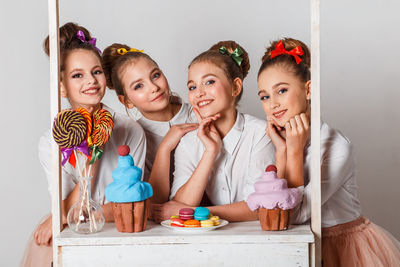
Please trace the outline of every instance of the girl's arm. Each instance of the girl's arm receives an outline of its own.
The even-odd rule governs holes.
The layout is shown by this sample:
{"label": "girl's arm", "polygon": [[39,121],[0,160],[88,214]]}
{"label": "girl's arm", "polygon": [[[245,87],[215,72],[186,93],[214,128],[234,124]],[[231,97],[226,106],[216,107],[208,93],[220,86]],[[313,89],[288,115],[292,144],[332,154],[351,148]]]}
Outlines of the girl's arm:
{"label": "girl's arm", "polygon": [[[326,144],[326,149],[321,157],[321,207],[335,194],[338,193],[339,189],[347,182],[349,188],[356,190],[357,186],[355,180],[355,161],[352,147],[348,140],[338,134],[334,138],[330,137],[329,144]],[[304,187],[303,198],[293,215],[293,219],[294,223],[303,223],[311,218],[311,186],[310,183]],[[347,196],[350,193],[346,193]]]}
{"label": "girl's arm", "polygon": [[277,175],[280,179],[281,178],[285,177],[287,157],[287,152],[286,141],[284,137],[283,136],[284,129],[277,124],[273,119],[268,119],[267,124],[266,131],[272,142],[274,146],[276,151],[275,154],[275,164],[278,170]]}
{"label": "girl's arm", "polygon": [[[236,202],[236,203],[217,206],[213,206],[207,207],[213,215],[217,215],[223,219],[225,219],[231,222],[240,221],[246,221],[257,220],[258,216],[257,211],[251,211],[245,201]],[[169,219],[171,215],[177,215],[180,209],[185,208],[191,208],[193,209],[197,206],[190,206],[173,200],[162,204],[153,204],[152,207],[154,219],[157,223],[158,222]]]}
{"label": "girl's arm", "polygon": [[198,165],[193,173],[187,182],[182,186],[178,190],[173,198],[173,200],[184,203],[188,205],[195,206],[199,205],[202,199],[208,180],[210,174],[216,158],[219,152],[213,151],[205,151]]}
{"label": "girl's arm", "polygon": [[112,208],[111,203],[108,203],[100,206],[102,207],[104,214],[106,223],[107,222],[114,222],[114,218]]}
{"label": "girl's arm", "polygon": [[251,211],[245,201],[241,201],[231,204],[222,205],[218,206],[214,206],[208,207],[210,211],[213,215],[217,215],[222,218],[227,220],[230,222],[249,221],[258,220],[258,212],[256,211]]}
{"label": "girl's arm", "polygon": [[149,181],[153,188],[154,194],[152,198],[152,203],[163,203],[167,201],[170,193],[170,170],[171,152],[175,149],[179,142],[182,137],[187,133],[194,130],[198,127],[198,123],[188,123],[186,124],[175,125],[170,128],[167,134],[163,139],[159,147],[155,158],[150,176]]}
{"label": "girl's arm", "polygon": [[309,121],[305,113],[302,113],[292,118],[285,124],[286,134],[287,160],[285,177],[288,182],[288,187],[298,187],[304,185],[303,170],[304,154],[304,150],[307,139],[309,136]]}
{"label": "girl's arm", "polygon": [[[205,150],[200,161],[194,170],[193,174],[190,177],[182,186],[180,186],[173,198],[174,200],[193,206],[199,205],[202,199],[206,186],[216,158],[220,150],[222,143],[221,137],[215,127],[213,122],[219,118],[219,114],[202,120],[197,110],[194,110],[198,116],[199,124],[199,129],[197,135],[205,147]],[[180,164],[180,161],[175,161],[176,165]],[[176,182],[174,180],[175,185],[176,187]],[[178,156],[184,156],[183,154]],[[184,163],[185,159],[182,160]]]}

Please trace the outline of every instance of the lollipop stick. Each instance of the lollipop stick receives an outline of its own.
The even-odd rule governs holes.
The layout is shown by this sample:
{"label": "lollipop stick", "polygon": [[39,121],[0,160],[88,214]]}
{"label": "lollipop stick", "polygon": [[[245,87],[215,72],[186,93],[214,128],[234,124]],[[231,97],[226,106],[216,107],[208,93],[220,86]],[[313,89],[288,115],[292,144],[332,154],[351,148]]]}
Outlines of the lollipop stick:
{"label": "lollipop stick", "polygon": [[75,157],[76,159],[76,163],[80,177],[84,176],[83,175],[80,168],[79,159],[77,155],[76,150],[74,150]]}
{"label": "lollipop stick", "polygon": [[[88,197],[89,193],[87,189],[85,192],[86,196],[86,206],[88,213],[89,225],[91,234],[93,231],[93,226],[90,206],[89,203],[89,195]],[[87,187],[88,187],[87,183],[86,186]]]}
{"label": "lollipop stick", "polygon": [[[80,223],[80,219],[83,213],[83,209],[82,211],[83,205],[83,198],[82,198],[79,212],[78,221],[76,225],[76,229],[77,231]],[[82,177],[82,173],[80,168],[80,164],[78,154],[77,155],[76,150],[74,150],[75,157],[76,159],[76,163],[78,170],[79,176]]]}
{"label": "lollipop stick", "polygon": [[91,164],[89,165],[88,176],[90,176],[91,170],[93,164]]}
{"label": "lollipop stick", "polygon": [[87,157],[84,156],[84,167],[85,177],[89,177],[87,167]]}
{"label": "lollipop stick", "polygon": [[84,199],[86,193],[85,193],[87,190],[87,181],[83,181],[82,186],[82,190],[84,191],[80,193],[84,193],[82,195],[80,206],[79,212],[78,221],[76,225],[76,232],[78,229],[78,227],[80,223],[80,219],[83,214],[83,209],[84,201],[85,197]]}
{"label": "lollipop stick", "polygon": [[[91,222],[93,222],[94,231],[97,231],[97,223],[96,223],[94,214],[91,210],[90,212]],[[88,178],[91,174],[91,169],[93,165],[94,164],[90,164],[89,167],[88,174],[87,172]],[[89,206],[89,199],[87,205]]]}
{"label": "lollipop stick", "polygon": [[97,224],[95,220],[94,213],[91,213],[93,224],[94,222],[94,228],[96,232],[97,230]]}

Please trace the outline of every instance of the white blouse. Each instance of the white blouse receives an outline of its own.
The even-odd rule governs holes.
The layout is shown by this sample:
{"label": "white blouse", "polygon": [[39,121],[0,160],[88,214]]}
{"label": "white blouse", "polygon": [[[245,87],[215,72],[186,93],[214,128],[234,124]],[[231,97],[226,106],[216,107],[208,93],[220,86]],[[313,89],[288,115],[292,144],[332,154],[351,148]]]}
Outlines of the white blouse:
{"label": "white blouse", "polygon": [[[322,227],[329,227],[348,222],[358,218],[361,214],[361,210],[360,203],[357,196],[357,191],[355,163],[352,145],[348,139],[338,131],[330,127],[322,121],[321,126],[321,197]],[[307,221],[311,218],[311,185],[309,185],[311,166],[311,147],[309,141],[305,148],[305,159],[303,167],[304,180],[305,184],[303,195],[303,199],[300,205],[294,210],[293,223],[303,223]]]}
{"label": "white blouse", "polygon": [[[144,129],[147,141],[147,150],[145,167],[144,174],[144,179],[148,181],[157,151],[160,144],[163,139],[173,125],[188,123],[196,123],[197,121],[193,111],[188,103],[183,103],[178,113],[169,121],[156,121],[150,120],[144,117],[145,116],[141,116],[136,120]],[[174,158],[172,153],[171,158],[171,164],[170,177],[172,177],[173,170],[174,166]]]}
{"label": "white blouse", "polygon": [[[207,184],[206,189],[207,196],[213,205],[222,205],[247,200],[248,195],[254,192],[254,184],[260,177],[267,165],[274,163],[275,151],[273,145],[265,131],[266,123],[265,121],[247,114],[242,114],[238,112],[235,124],[223,139],[223,144],[220,152],[216,159]],[[188,181],[201,159],[205,149],[197,135],[197,130],[184,135],[175,151],[175,168],[173,184],[171,190],[170,200],[174,197],[179,188]]]}
{"label": "white blouse", "polygon": [[[130,155],[133,157],[135,165],[143,169],[145,163],[146,147],[146,141],[144,132],[141,126],[127,116],[115,112],[103,104],[103,108],[109,111],[113,115],[114,127],[112,133],[108,142],[104,145],[103,154],[100,160],[100,165],[93,189],[92,198],[100,204],[104,204],[108,202],[105,198],[105,189],[108,184],[113,181],[112,172],[117,166],[118,160],[118,152],[117,150],[120,145],[128,145],[130,148]],[[51,130],[49,130],[40,138],[39,145],[39,158],[47,177],[49,187],[50,195],[52,191],[51,162],[51,142],[55,142],[51,134]],[[71,193],[78,181],[79,174],[77,169],[75,169],[67,162],[62,168],[62,199],[64,200]]]}

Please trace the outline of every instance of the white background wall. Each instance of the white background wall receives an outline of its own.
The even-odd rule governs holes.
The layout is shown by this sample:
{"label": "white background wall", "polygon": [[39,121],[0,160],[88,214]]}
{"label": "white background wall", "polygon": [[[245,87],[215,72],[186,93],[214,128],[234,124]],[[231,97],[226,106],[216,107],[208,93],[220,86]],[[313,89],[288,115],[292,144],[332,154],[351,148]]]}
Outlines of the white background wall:
{"label": "white background wall", "polygon": [[[359,193],[363,208],[363,214],[400,238],[400,215],[398,211],[400,180],[400,141],[400,91],[399,50],[400,2],[395,0],[377,1],[339,1],[323,1],[321,6],[322,60],[322,117],[332,126],[339,129],[353,141],[357,153]],[[264,0],[240,1],[217,0],[187,1],[172,0],[162,1],[121,1],[70,0],[61,2],[61,25],[69,21],[77,22],[87,27],[98,40],[98,46],[102,49],[113,42],[122,42],[146,51],[157,61],[165,73],[172,89],[186,99],[187,66],[192,58],[219,40],[233,39],[243,45],[249,53],[252,67],[245,81],[245,91],[240,106],[240,110],[260,117],[264,117],[257,95],[256,75],[264,48],[272,39],[288,36],[310,43],[309,4],[307,0],[297,1],[268,1]],[[1,174],[0,199],[2,206],[0,221],[0,266],[17,266],[22,255],[25,244],[40,218],[50,211],[50,200],[46,180],[37,157],[37,142],[42,133],[50,126],[49,105],[49,61],[42,49],[42,42],[48,32],[47,1],[2,0],[0,8],[0,87],[1,141],[0,166]],[[118,110],[123,111],[113,92],[107,92],[104,102]]]}

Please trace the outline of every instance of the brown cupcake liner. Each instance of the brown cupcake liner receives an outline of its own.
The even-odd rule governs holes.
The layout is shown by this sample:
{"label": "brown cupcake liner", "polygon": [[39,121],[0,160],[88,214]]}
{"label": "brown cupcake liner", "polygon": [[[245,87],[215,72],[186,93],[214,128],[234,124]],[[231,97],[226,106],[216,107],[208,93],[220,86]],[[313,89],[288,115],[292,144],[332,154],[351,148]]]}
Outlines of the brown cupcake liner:
{"label": "brown cupcake liner", "polygon": [[128,232],[126,233],[139,232],[144,231],[146,228],[148,213],[149,204],[149,200],[148,199],[139,202],[121,203],[112,203],[112,208],[116,227],[119,232]]}
{"label": "brown cupcake liner", "polygon": [[262,229],[266,231],[274,231],[287,230],[289,226],[291,218],[291,210],[283,210],[279,208],[274,209],[270,209],[260,208],[258,211],[258,215],[260,223]]}

